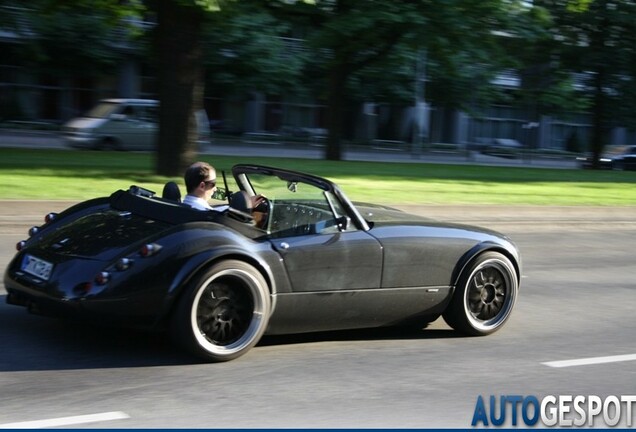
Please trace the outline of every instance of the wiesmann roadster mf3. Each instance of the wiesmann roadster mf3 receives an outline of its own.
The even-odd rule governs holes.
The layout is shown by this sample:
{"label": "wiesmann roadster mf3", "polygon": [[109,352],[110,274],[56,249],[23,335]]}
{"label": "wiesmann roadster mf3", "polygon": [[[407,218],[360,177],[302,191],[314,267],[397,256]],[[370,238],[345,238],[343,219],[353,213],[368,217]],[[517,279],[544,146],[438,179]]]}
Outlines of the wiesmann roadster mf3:
{"label": "wiesmann roadster mf3", "polygon": [[[313,175],[257,165],[235,165],[218,192],[224,200],[214,211],[200,211],[181,204],[179,187],[168,183],[161,196],[138,186],[77,204],[58,214],[47,214],[44,225],[30,229],[28,239],[17,244],[18,252],[8,266],[4,278],[8,304],[28,307],[28,311],[137,327],[158,328],[171,334],[184,348],[208,361],[227,361],[245,354],[263,335],[391,326],[424,326],[441,316],[454,329],[468,335],[487,335],[501,328],[510,316],[519,292],[520,259],[517,247],[505,236],[485,229],[438,222],[379,205],[353,204],[335,183]],[[250,196],[266,196],[263,205],[252,209]]]}

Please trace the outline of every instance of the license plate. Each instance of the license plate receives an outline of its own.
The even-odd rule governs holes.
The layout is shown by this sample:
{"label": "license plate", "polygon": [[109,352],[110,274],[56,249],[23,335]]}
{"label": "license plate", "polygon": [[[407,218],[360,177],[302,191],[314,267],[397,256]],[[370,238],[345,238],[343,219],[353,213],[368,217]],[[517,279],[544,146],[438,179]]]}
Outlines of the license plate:
{"label": "license plate", "polygon": [[22,271],[26,272],[41,279],[48,280],[51,274],[53,268],[53,264],[43,260],[27,254],[24,258],[21,267]]}

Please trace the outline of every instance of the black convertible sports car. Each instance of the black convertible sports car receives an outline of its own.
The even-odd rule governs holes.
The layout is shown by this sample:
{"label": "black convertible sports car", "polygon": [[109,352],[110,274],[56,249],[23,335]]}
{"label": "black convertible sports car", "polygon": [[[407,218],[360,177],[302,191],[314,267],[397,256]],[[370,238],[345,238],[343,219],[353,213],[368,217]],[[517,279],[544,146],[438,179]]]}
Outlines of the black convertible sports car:
{"label": "black convertible sports car", "polygon": [[[32,312],[82,318],[121,325],[165,329],[192,353],[211,361],[227,361],[242,355],[257,343],[262,335],[402,325],[423,327],[442,315],[447,323],[462,334],[485,335],[500,329],[510,316],[518,294],[520,278],[520,256],[514,244],[507,237],[485,229],[441,223],[378,205],[354,205],[334,183],[313,175],[257,165],[235,165],[221,192],[227,201],[215,211],[197,211],[181,203],[177,184],[167,184],[161,197],[136,185],[108,196],[82,202],[58,214],[48,213],[42,226],[30,228],[29,239],[17,244],[18,253],[8,266],[4,278],[8,303],[26,307]],[[267,197],[263,208],[250,209],[250,197],[260,195]]]}

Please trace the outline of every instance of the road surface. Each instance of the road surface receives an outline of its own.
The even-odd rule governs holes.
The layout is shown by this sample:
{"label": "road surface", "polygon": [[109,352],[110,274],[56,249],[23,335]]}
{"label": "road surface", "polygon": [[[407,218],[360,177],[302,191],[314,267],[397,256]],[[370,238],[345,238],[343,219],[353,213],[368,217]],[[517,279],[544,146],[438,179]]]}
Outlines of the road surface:
{"label": "road surface", "polygon": [[[504,230],[519,244],[524,262],[520,297],[509,323],[499,332],[483,338],[461,337],[439,320],[423,331],[369,330],[266,338],[243,358],[223,364],[201,364],[177,350],[163,336],[119,330],[106,330],[29,315],[24,309],[4,304],[5,288],[0,284],[0,427],[41,427],[178,428],[470,428],[478,397],[515,395],[543,397],[549,395],[632,395],[636,393],[636,290],[633,249],[636,238],[636,213],[633,209],[518,208],[442,207],[428,206],[409,210]],[[31,222],[63,203],[2,202],[0,208],[0,268],[3,272],[18,240],[22,239]],[[592,359],[587,366],[569,362],[558,368],[549,362],[596,358],[609,357],[607,364]],[[602,428],[602,420],[593,424]]]}

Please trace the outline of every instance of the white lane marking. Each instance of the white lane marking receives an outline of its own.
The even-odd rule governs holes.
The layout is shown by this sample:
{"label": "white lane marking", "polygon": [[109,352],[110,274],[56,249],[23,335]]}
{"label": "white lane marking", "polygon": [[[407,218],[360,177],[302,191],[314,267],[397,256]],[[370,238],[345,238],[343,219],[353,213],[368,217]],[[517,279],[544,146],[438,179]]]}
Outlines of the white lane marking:
{"label": "white lane marking", "polygon": [[557,368],[589,365],[598,364],[619,362],[630,361],[636,361],[636,354],[625,354],[627,355],[605,356],[601,357],[585,358],[569,360],[546,362],[541,364],[551,367]]}
{"label": "white lane marking", "polygon": [[0,424],[0,429],[32,429],[54,427],[65,426],[90,423],[126,419],[130,418],[130,416],[123,412],[106,412],[95,414],[67,417],[32,421],[10,423],[4,424]]}

